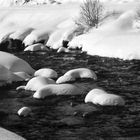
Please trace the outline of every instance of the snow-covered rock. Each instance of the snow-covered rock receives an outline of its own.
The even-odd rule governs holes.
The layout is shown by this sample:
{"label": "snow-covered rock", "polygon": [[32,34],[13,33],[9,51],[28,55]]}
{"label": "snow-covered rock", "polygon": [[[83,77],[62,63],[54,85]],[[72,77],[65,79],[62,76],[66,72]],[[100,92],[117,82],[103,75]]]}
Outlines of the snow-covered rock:
{"label": "snow-covered rock", "polygon": [[47,47],[44,47],[46,46],[40,43],[36,43],[38,44],[34,44],[29,46],[24,49],[24,51],[48,51]]}
{"label": "snow-covered rock", "polygon": [[70,84],[57,84],[59,85],[55,84],[51,84],[46,86],[45,86],[42,88],[38,90],[34,93],[33,97],[38,99],[42,99],[48,96],[55,95],[78,95],[83,94],[82,90],[77,87],[77,86]]}
{"label": "snow-covered rock", "polygon": [[113,94],[110,94],[105,91],[104,90],[95,88],[96,89],[91,90],[86,96],[85,99],[85,103],[91,102],[91,103],[104,106],[123,106],[125,105],[125,101],[124,100],[121,96]]}
{"label": "snow-covered rock", "polygon": [[27,86],[21,86],[17,87],[17,89],[15,90],[26,89],[24,90],[36,91],[49,84],[55,84],[55,81],[51,79],[39,76],[37,77],[33,77],[35,78],[30,79],[26,85]]}
{"label": "snow-covered rock", "polygon": [[31,111],[32,110],[28,107],[22,107],[22,108],[18,110],[18,115],[21,116],[25,117],[30,115]]}
{"label": "snow-covered rock", "polygon": [[87,78],[97,80],[97,77],[95,73],[91,70],[87,68],[76,68],[78,69],[74,69],[70,70],[67,72],[62,76],[57,79],[56,83],[58,84],[72,82],[76,81],[76,79],[82,78],[80,79],[85,78]]}
{"label": "snow-covered rock", "polygon": [[48,68],[42,68],[38,70],[34,73],[34,76],[41,76],[54,79],[55,78],[59,77],[58,76],[57,72],[55,70]]}
{"label": "snow-covered rock", "polygon": [[79,78],[88,78],[92,79],[97,80],[97,77],[95,73],[91,70],[87,68],[76,68],[78,69],[73,69],[66,72],[64,75],[64,76],[68,75],[66,76],[70,76],[76,79]]}
{"label": "snow-covered rock", "polygon": [[0,65],[1,65],[5,67],[9,70],[13,72],[24,72],[28,74],[33,75],[33,74],[35,71],[27,62],[19,58],[12,54],[0,51]]}

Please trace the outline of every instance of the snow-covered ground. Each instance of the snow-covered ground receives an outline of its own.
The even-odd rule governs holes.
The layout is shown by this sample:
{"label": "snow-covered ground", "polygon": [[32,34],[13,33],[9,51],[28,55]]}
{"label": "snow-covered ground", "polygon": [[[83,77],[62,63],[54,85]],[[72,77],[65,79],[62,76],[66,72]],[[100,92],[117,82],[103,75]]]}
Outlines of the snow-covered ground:
{"label": "snow-covered ground", "polygon": [[[77,27],[75,23],[75,19],[77,19],[79,15],[80,5],[83,1],[83,0],[37,0],[32,0],[27,3],[23,0],[12,0],[1,0],[0,5],[0,42],[8,38],[19,39],[23,41],[26,46],[31,45],[42,40],[45,40],[45,44],[52,47],[56,49],[62,46],[62,41],[65,40],[71,41],[69,43],[69,47],[73,48],[82,46],[83,50],[88,52],[88,54],[95,55],[111,57],[115,57],[125,59],[140,59],[140,46],[139,48],[140,32],[139,30],[140,26],[140,18],[137,12],[140,4],[140,0],[100,0],[104,6],[107,11],[116,11],[122,13],[116,17],[111,17],[107,20],[102,23],[97,29],[93,28],[88,32],[84,34],[77,36],[75,35],[75,31]],[[46,5],[36,5],[38,4],[42,4],[47,3]]]}

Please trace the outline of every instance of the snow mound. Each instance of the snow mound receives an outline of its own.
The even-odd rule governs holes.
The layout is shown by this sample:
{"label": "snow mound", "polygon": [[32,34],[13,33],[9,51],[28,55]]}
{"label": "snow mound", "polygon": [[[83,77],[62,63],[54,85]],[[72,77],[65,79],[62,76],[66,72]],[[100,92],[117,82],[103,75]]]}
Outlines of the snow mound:
{"label": "snow mound", "polygon": [[34,74],[34,76],[42,76],[47,78],[51,78],[54,79],[58,77],[58,75],[56,71],[52,69],[48,68],[44,68],[37,70]]}
{"label": "snow mound", "polygon": [[33,77],[35,78],[30,79],[26,85],[27,86],[21,86],[17,87],[17,90],[23,89],[33,91],[38,91],[36,90],[40,89],[45,86],[49,84],[55,84],[55,81],[51,79],[39,76],[37,77]]}
{"label": "snow mound", "polygon": [[74,85],[70,84],[57,84],[59,85],[55,84],[52,84],[48,85],[36,91],[33,96],[34,98],[41,99],[51,95],[78,95],[82,94],[82,92],[79,88]]}
{"label": "snow mound", "polygon": [[78,69],[74,69],[70,70],[67,72],[62,76],[57,79],[56,83],[60,84],[63,83],[73,82],[76,81],[76,80],[82,78],[80,79],[85,78],[87,78],[97,80],[97,76],[96,75],[92,70],[85,68],[76,68]]}
{"label": "snow mound", "polygon": [[22,108],[18,110],[18,115],[21,116],[25,117],[30,115],[31,111],[32,110],[28,107],[22,107]]}
{"label": "snow mound", "polygon": [[0,59],[1,57],[0,61],[0,65],[4,66],[5,67],[9,70],[13,72],[24,72],[30,75],[34,75],[33,74],[35,71],[27,62],[17,57],[12,54],[0,51]]}
{"label": "snow mound", "polygon": [[85,99],[85,103],[90,102],[94,104],[105,106],[121,106],[125,105],[125,103],[124,99],[120,96],[114,94],[110,94],[105,91],[101,89],[95,89],[91,90],[86,96]]}
{"label": "snow mound", "polygon": [[63,75],[66,76],[70,76],[74,78],[74,79],[81,78],[88,78],[92,79],[97,80],[97,77],[95,73],[91,70],[87,68],[76,68],[78,69],[74,69],[70,70]]}
{"label": "snow mound", "polygon": [[34,44],[29,46],[24,49],[24,51],[48,51],[47,47],[46,47],[42,44],[40,43],[36,43],[38,44]]}

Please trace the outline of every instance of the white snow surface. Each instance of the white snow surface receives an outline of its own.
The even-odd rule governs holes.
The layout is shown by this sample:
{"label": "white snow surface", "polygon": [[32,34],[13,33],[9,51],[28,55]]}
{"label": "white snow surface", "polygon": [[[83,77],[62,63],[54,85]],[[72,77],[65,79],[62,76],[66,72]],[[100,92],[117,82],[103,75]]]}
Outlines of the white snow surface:
{"label": "white snow surface", "polygon": [[[5,7],[15,6],[30,5],[35,5],[50,4],[57,4],[70,3],[74,3],[74,2],[78,3],[82,3],[86,1],[87,0],[27,0],[29,1],[25,0],[1,0],[0,2],[0,6]],[[111,3],[115,3],[113,2],[117,3],[116,2],[120,4],[124,3],[133,2],[137,2],[140,0],[100,0],[100,2],[106,3],[104,2]]]}
{"label": "white snow surface", "polygon": [[[50,46],[55,49],[59,49],[62,45],[62,41],[66,40],[70,41],[69,46],[73,48],[82,46],[84,51],[91,55],[96,55],[109,57],[113,57],[125,59],[140,59],[140,49],[139,45],[140,35],[140,18],[137,12],[138,5],[140,5],[140,0],[100,0],[104,5],[105,9],[109,11],[114,11],[121,12],[120,16],[111,18],[101,23],[97,29],[93,28],[87,33],[77,36],[76,36],[74,31],[77,27],[75,23],[75,19],[79,16],[80,4],[85,0],[31,0],[27,3],[23,0],[1,0],[0,3],[0,42],[10,37],[14,39],[19,39],[23,41],[26,46],[28,46],[38,42],[44,40],[46,45]],[[38,5],[45,3],[47,5]]]}
{"label": "white snow surface", "polygon": [[127,11],[120,15],[117,19],[109,21],[110,22],[105,23],[102,25],[97,29],[94,28],[92,29],[86,34],[81,35],[74,38],[69,44],[69,48],[82,47],[85,52],[86,50],[88,54],[92,55],[96,55],[108,57],[112,57],[126,59],[130,59],[128,60],[135,59],[140,59],[140,46],[139,48],[140,43],[139,42],[140,38],[139,21],[137,13],[135,10],[129,10],[131,11]]}

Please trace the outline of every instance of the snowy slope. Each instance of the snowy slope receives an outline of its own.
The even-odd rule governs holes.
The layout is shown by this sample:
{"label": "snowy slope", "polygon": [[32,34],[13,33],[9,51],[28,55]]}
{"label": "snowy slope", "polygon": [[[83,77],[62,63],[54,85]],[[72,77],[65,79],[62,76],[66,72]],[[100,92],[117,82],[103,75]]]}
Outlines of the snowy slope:
{"label": "snowy slope", "polygon": [[[139,47],[140,33],[139,29],[140,27],[140,19],[137,13],[137,8],[139,4],[140,6],[140,1],[136,0],[100,0],[103,2],[104,6],[107,11],[116,11],[121,13],[121,15],[115,18],[111,18],[102,24],[100,25],[98,29],[93,28],[87,33],[79,36],[75,36],[75,31],[77,27],[75,23],[75,19],[79,16],[80,4],[83,0],[56,0],[57,4],[53,4],[55,3],[51,0],[36,0],[36,2],[40,3],[50,3],[45,5],[32,5],[35,1],[31,1],[27,4],[24,0],[15,1],[9,0],[1,0],[0,6],[5,3],[5,7],[0,7],[0,43],[8,38],[18,39],[22,41],[27,46],[43,40],[45,41],[45,44],[56,49],[62,46],[63,39],[70,41],[69,46],[73,48],[78,46],[79,47],[83,46],[83,50],[87,52],[92,55],[96,55],[112,57],[117,57],[125,59],[140,59]],[[7,1],[7,5],[12,7],[6,7],[6,3]],[[58,3],[63,3],[59,5]]]}
{"label": "snowy slope", "polygon": [[[17,6],[15,5],[19,6],[24,5],[33,5],[48,4],[60,4],[67,3],[76,2],[81,3],[87,0],[1,0],[0,2],[0,6],[3,7]],[[135,2],[139,2],[139,0],[100,0],[100,2],[109,3],[115,3],[113,2],[117,3],[121,3],[120,4],[124,3]]]}
{"label": "snowy slope", "polygon": [[114,21],[107,23],[98,29],[93,29],[88,33],[74,38],[69,44],[69,46],[73,48],[78,46],[80,47],[82,46],[84,51],[86,51],[89,53],[87,54],[95,55],[111,57],[116,57],[124,59],[140,59],[140,42],[139,44],[140,36],[140,31],[138,27],[137,29],[136,22],[136,18],[137,16],[135,12],[133,11],[128,11],[124,13],[119,17],[119,18]]}

